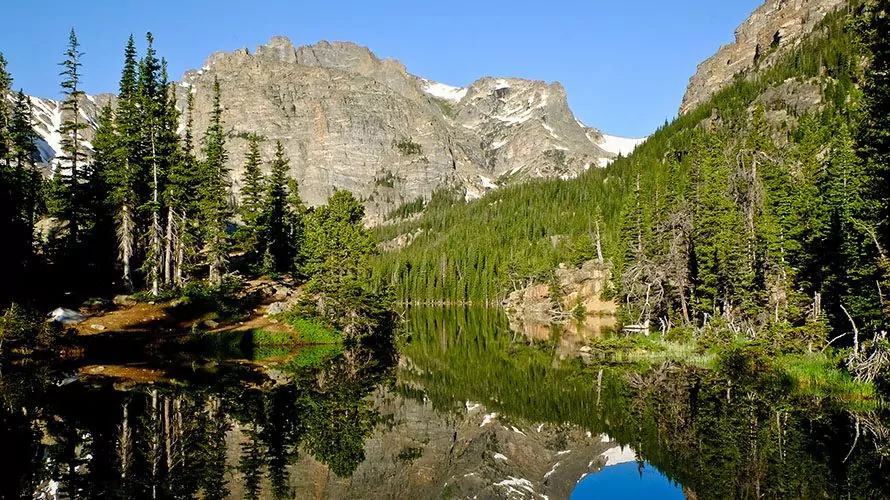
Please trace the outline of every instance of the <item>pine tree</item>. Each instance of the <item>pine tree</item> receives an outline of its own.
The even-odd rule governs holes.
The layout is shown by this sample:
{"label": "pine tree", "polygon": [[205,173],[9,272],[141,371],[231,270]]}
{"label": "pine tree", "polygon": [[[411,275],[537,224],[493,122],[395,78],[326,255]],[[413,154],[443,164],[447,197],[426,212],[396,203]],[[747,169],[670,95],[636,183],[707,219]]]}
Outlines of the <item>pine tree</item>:
{"label": "pine tree", "polygon": [[0,160],[8,171],[10,167],[11,161],[10,155],[12,152],[12,140],[10,136],[10,131],[12,123],[12,111],[9,107],[7,98],[12,92],[12,78],[7,69],[7,62],[1,51],[0,54]]}
{"label": "pine tree", "polygon": [[139,204],[140,186],[143,178],[139,168],[140,163],[138,143],[139,139],[139,107],[137,101],[137,64],[134,38],[130,34],[124,54],[124,61],[119,88],[118,106],[114,124],[117,134],[113,169],[108,173],[112,187],[112,200],[116,210],[119,257],[122,267],[122,278],[124,287],[128,290],[133,290],[134,284],[132,269],[137,246],[136,208]]}
{"label": "pine tree", "polygon": [[[188,214],[194,210],[195,192],[199,183],[195,163],[190,151],[184,149],[177,131],[179,120],[179,113],[176,106],[175,89],[167,83],[166,61],[162,61],[162,78],[166,96],[161,131],[161,143],[167,166],[167,172],[164,199],[167,209],[167,214],[164,259],[164,282],[169,285],[181,286],[183,282],[182,259],[179,255],[184,255],[183,244],[189,240],[184,234],[188,230],[186,222]],[[191,149],[191,117],[187,129],[187,148]]]}
{"label": "pine tree", "polygon": [[869,62],[862,91],[863,117],[858,133],[857,147],[859,156],[864,163],[869,180],[869,188],[865,196],[879,206],[875,214],[863,218],[861,222],[871,234],[878,275],[876,279],[882,306],[882,327],[890,320],[890,300],[885,300],[884,294],[890,293],[890,217],[890,175],[890,36],[890,0],[871,0],[867,5],[860,31],[860,39],[866,49]]}
{"label": "pine tree", "polygon": [[37,153],[36,141],[38,137],[33,128],[30,99],[20,90],[16,95],[12,111],[11,127],[9,133],[12,148],[10,153],[16,160],[15,178],[18,208],[24,232],[23,238],[30,254],[33,249],[33,233],[40,202],[42,177],[33,159]]}
{"label": "pine tree", "polygon": [[162,209],[160,195],[163,190],[164,174],[163,169],[163,158],[160,144],[162,123],[167,90],[161,87],[160,81],[161,64],[153,47],[153,37],[150,32],[146,34],[147,44],[146,54],[140,62],[139,71],[138,99],[141,116],[141,130],[143,161],[148,167],[150,174],[149,184],[151,192],[150,197],[145,204],[145,210],[149,213],[148,234],[149,245],[145,261],[146,273],[150,283],[152,296],[159,295],[163,260],[162,231],[160,216]]}
{"label": "pine tree", "polygon": [[116,152],[118,137],[115,128],[114,113],[110,105],[106,105],[100,111],[96,133],[92,142],[94,153],[91,159],[84,195],[84,201],[89,213],[93,214],[88,240],[87,248],[96,266],[96,278],[103,283],[113,275],[116,256],[116,237],[112,185],[113,173],[117,159]]}
{"label": "pine tree", "polygon": [[241,192],[241,201],[240,212],[244,226],[242,230],[244,234],[243,241],[244,248],[254,260],[261,253],[260,244],[261,232],[260,221],[263,210],[263,201],[265,189],[262,172],[260,168],[262,161],[259,149],[259,136],[251,135],[248,139],[248,151],[245,159],[243,185]]}
{"label": "pine tree", "polygon": [[226,165],[227,155],[225,148],[225,134],[222,123],[222,114],[221,95],[219,82],[216,78],[213,85],[212,110],[209,125],[204,137],[201,196],[200,208],[209,262],[209,282],[214,286],[221,286],[223,273],[227,264],[227,242],[226,225],[230,215],[227,200],[227,194],[229,186],[228,169]]}
{"label": "pine tree", "polygon": [[80,102],[85,94],[81,89],[81,60],[84,54],[81,50],[73,27],[69,35],[68,47],[65,53],[65,58],[60,64],[63,69],[60,74],[63,78],[61,85],[64,98],[62,109],[66,116],[59,128],[62,151],[57,160],[55,175],[59,176],[60,197],[59,206],[68,223],[68,257],[77,259],[72,255],[81,238],[80,232],[85,212],[82,197],[82,186],[86,155],[83,149],[82,133],[89,125],[82,120]]}
{"label": "pine tree", "polygon": [[295,249],[291,238],[292,234],[289,224],[292,220],[288,198],[288,179],[289,161],[284,152],[281,142],[277,140],[275,155],[272,165],[267,190],[262,209],[260,224],[265,258],[267,271],[283,273],[291,271],[294,261]]}

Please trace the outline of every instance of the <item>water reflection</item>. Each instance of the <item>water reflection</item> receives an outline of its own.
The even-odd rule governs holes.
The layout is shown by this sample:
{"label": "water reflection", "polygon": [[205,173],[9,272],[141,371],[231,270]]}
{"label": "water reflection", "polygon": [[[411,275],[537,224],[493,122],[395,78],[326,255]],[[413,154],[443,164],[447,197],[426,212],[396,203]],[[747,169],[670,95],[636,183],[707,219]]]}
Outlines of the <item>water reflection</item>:
{"label": "water reflection", "polygon": [[700,369],[670,364],[587,364],[566,352],[561,335],[541,339],[512,331],[501,312],[481,309],[416,309],[409,312],[398,356],[390,349],[349,348],[341,351],[253,352],[249,361],[215,358],[129,359],[123,364],[85,359],[81,365],[18,364],[0,369],[0,436],[5,464],[0,479],[0,498],[532,498],[565,499],[607,495],[620,485],[622,499],[635,487],[654,497],[679,494],[688,498],[883,498],[888,496],[887,411],[875,404],[842,405],[799,393],[781,376],[736,367],[733,371]]}
{"label": "water reflection", "polygon": [[687,498],[681,487],[671,481],[662,473],[647,463],[640,463],[632,462],[610,466],[595,474],[588,476],[581,480],[570,496],[572,500],[585,500],[599,498],[619,498],[627,500],[674,499],[682,499]]}

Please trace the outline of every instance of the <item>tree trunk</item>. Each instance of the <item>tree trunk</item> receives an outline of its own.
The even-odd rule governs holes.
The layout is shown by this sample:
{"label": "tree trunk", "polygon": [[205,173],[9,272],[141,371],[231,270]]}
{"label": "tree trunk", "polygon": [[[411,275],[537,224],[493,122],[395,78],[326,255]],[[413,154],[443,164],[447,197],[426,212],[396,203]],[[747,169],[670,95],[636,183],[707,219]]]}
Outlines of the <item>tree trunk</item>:
{"label": "tree trunk", "polygon": [[164,256],[164,282],[168,285],[170,285],[172,281],[173,250],[174,214],[172,207],[168,207],[165,249]]}
{"label": "tree trunk", "polygon": [[131,260],[133,248],[132,220],[129,207],[125,202],[121,209],[121,218],[118,235],[121,261],[123,266],[123,283],[127,291],[133,291],[133,286],[131,271]]}
{"label": "tree trunk", "polygon": [[151,234],[152,252],[152,288],[151,292],[153,296],[159,296],[159,285],[161,261],[161,226],[159,218],[159,204],[158,169],[156,154],[156,148],[154,135],[152,132],[151,142],[152,158],[153,191],[152,224]]}

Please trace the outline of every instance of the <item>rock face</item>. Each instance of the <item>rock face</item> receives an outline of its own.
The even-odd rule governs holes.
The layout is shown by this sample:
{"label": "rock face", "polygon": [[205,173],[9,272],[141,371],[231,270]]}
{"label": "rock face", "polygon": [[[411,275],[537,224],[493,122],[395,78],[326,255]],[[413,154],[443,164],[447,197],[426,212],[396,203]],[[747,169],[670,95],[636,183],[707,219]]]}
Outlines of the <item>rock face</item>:
{"label": "rock face", "polygon": [[[611,266],[593,261],[588,261],[579,268],[568,268],[561,266],[555,272],[560,287],[563,310],[571,311],[580,304],[588,315],[615,315],[617,308],[613,301],[606,301],[601,298],[602,293],[611,278]],[[552,303],[550,285],[545,283],[533,285],[511,292],[503,304],[510,318],[520,324],[549,324],[552,317]]]}
{"label": "rock face", "polygon": [[299,181],[303,198],[310,205],[322,204],[336,189],[348,189],[365,201],[370,223],[380,222],[388,211],[419,198],[428,199],[436,188],[458,189],[470,200],[506,183],[541,177],[572,177],[591,167],[605,164],[619,152],[614,141],[574,119],[561,84],[517,79],[483,78],[463,90],[410,75],[399,61],[378,59],[369,49],[348,42],[324,42],[296,49],[285,37],[274,37],[269,44],[257,47],[252,55],[247,49],[211,55],[201,70],[187,72],[178,86],[180,104],[185,102],[185,92],[194,92],[196,100],[195,126],[198,134],[205,129],[211,111],[210,89],[215,78],[220,81],[234,189],[239,190],[247,134],[258,133],[264,140],[261,147],[264,158],[270,158],[276,141],[281,141],[291,160],[291,175]]}
{"label": "rock face", "polygon": [[716,54],[699,65],[697,73],[691,78],[679,112],[682,115],[687,113],[729,84],[736,75],[743,73],[757,65],[762,66],[766,65],[798,44],[803,36],[811,31],[826,14],[847,3],[847,0],[768,0],[765,4],[755,10],[749,18],[736,29],[735,42],[722,46]]}

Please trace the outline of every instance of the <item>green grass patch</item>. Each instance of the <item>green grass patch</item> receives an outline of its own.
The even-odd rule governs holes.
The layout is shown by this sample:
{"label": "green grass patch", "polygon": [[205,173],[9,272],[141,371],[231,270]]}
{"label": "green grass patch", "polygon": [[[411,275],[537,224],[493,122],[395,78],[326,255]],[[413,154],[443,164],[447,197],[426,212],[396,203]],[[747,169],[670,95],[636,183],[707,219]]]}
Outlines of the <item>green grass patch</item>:
{"label": "green grass patch", "polygon": [[317,320],[304,318],[293,312],[288,312],[275,316],[281,321],[293,328],[299,344],[343,344],[343,337],[342,333]]}
{"label": "green grass patch", "polygon": [[774,363],[776,368],[784,373],[793,381],[797,392],[803,395],[822,397],[827,397],[846,402],[859,402],[875,400],[876,396],[874,385],[855,381],[853,377],[839,366],[838,360],[824,354],[814,354],[786,355],[775,358]]}
{"label": "green grass patch", "polygon": [[292,346],[298,344],[293,334],[286,332],[273,332],[262,329],[256,329],[250,332],[251,342],[252,346],[263,347]]}

